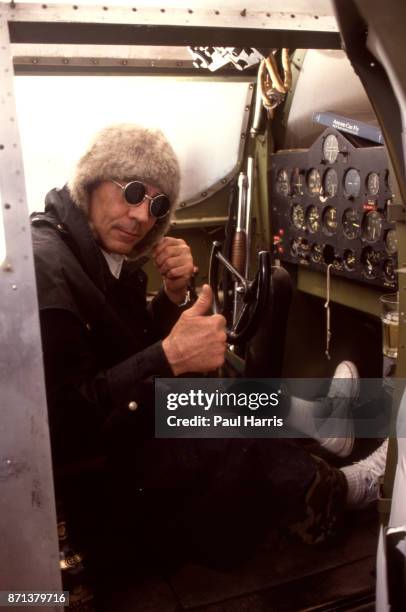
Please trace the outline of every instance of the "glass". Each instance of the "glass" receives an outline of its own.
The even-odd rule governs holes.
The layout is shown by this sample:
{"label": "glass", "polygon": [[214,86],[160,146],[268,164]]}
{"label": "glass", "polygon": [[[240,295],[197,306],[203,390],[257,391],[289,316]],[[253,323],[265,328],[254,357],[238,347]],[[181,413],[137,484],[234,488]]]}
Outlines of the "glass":
{"label": "glass", "polygon": [[397,292],[392,294],[387,294],[380,297],[382,312],[381,316],[383,327],[383,354],[388,357],[396,359],[398,354],[399,319],[399,297]]}

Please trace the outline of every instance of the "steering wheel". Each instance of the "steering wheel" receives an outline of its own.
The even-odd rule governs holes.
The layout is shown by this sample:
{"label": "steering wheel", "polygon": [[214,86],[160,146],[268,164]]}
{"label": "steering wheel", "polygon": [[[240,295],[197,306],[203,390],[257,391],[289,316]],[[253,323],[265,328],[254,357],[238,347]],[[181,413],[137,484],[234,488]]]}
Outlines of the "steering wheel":
{"label": "steering wheel", "polygon": [[270,252],[261,250],[258,254],[258,270],[255,278],[251,281],[243,277],[229,261],[222,254],[222,244],[216,240],[212,245],[209,270],[209,283],[213,292],[213,307],[214,313],[219,313],[227,318],[228,313],[226,311],[227,299],[221,307],[219,296],[219,268],[221,262],[234,283],[234,294],[240,306],[232,324],[226,330],[228,343],[233,345],[242,343],[250,339],[255,333],[262,317],[265,313],[269,295],[272,291]]}

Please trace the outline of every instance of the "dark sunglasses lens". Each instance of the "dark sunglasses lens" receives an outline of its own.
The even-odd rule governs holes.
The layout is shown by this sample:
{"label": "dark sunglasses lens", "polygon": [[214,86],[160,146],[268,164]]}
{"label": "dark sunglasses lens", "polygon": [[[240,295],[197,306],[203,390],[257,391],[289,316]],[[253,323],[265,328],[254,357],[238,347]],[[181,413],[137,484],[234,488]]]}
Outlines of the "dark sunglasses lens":
{"label": "dark sunglasses lens", "polygon": [[142,182],[137,181],[133,181],[128,184],[125,189],[125,197],[128,203],[134,205],[139,204],[144,199],[145,195],[145,188]]}
{"label": "dark sunglasses lens", "polygon": [[155,197],[151,202],[151,206],[150,210],[152,215],[157,218],[161,218],[167,215],[170,209],[170,203],[169,198],[165,195],[159,195]]}

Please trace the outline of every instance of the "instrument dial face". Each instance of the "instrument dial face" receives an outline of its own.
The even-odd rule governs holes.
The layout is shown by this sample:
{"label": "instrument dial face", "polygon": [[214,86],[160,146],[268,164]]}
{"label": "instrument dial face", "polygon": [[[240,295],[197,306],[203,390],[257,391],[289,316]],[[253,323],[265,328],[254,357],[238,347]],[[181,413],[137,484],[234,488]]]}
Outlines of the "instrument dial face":
{"label": "instrument dial face", "polygon": [[293,224],[296,229],[303,229],[305,225],[305,215],[304,208],[299,204],[295,204],[292,206],[291,213],[291,219]]}
{"label": "instrument dial face", "polygon": [[305,191],[305,178],[298,168],[295,168],[292,174],[291,183],[292,191],[295,195],[300,196],[304,195]]}
{"label": "instrument dial face", "polygon": [[327,234],[332,234],[336,232],[337,226],[337,213],[336,208],[329,206],[325,208],[323,215],[323,226]]}
{"label": "instrument dial face", "polygon": [[307,240],[301,237],[297,237],[292,240],[291,245],[291,253],[292,255],[301,259],[308,259],[309,255],[310,246]]}
{"label": "instrument dial face", "polygon": [[375,251],[372,247],[366,247],[362,250],[361,257],[362,269],[363,273],[367,278],[371,279],[375,278],[378,274],[379,270],[379,265],[381,260],[381,256],[379,251]]}
{"label": "instrument dial face", "polygon": [[344,266],[348,271],[352,271],[355,269],[356,261],[356,256],[354,252],[350,249],[349,249],[344,252],[343,258],[344,262]]}
{"label": "instrument dial face", "polygon": [[397,241],[396,230],[392,229],[387,231],[385,239],[385,245],[387,250],[389,254],[393,254],[396,253],[397,249]]}
{"label": "instrument dial face", "polygon": [[325,138],[323,145],[323,159],[330,163],[334,163],[338,157],[339,151],[339,146],[337,138],[334,134],[330,134]]}
{"label": "instrument dial face", "polygon": [[325,196],[329,197],[333,197],[337,194],[338,190],[338,176],[336,170],[333,168],[329,168],[326,172],[324,176],[323,184],[324,192]]}
{"label": "instrument dial face", "polygon": [[380,214],[376,211],[371,211],[365,214],[362,225],[362,235],[365,240],[372,243],[380,239],[382,231],[382,218]]}
{"label": "instrument dial face", "polygon": [[384,261],[383,266],[383,272],[385,277],[389,282],[394,283],[396,280],[396,271],[394,262],[392,258],[389,258]]}
{"label": "instrument dial face", "polygon": [[318,244],[314,244],[312,247],[311,252],[311,259],[316,263],[321,263],[323,258],[322,247],[322,246]]}
{"label": "instrument dial face", "polygon": [[321,177],[319,172],[316,168],[312,168],[308,173],[307,178],[307,185],[310,195],[319,195],[321,188]]}
{"label": "instrument dial face", "polygon": [[348,198],[355,198],[359,195],[361,187],[361,178],[357,169],[351,168],[346,173],[344,177],[344,192]]}
{"label": "instrument dial face", "polygon": [[281,196],[286,197],[289,195],[289,177],[288,173],[286,169],[280,169],[277,175],[276,188],[277,191]]}
{"label": "instrument dial face", "polygon": [[368,194],[372,196],[376,196],[379,192],[380,185],[380,181],[378,173],[374,172],[372,172],[368,174],[367,179],[367,186]]}
{"label": "instrument dial face", "polygon": [[345,210],[342,218],[343,232],[346,237],[351,240],[356,238],[359,234],[360,230],[360,224],[358,212],[351,208]]}
{"label": "instrument dial face", "polygon": [[306,215],[307,225],[309,232],[314,233],[318,231],[320,227],[320,215],[318,210],[316,206],[310,206],[307,210]]}

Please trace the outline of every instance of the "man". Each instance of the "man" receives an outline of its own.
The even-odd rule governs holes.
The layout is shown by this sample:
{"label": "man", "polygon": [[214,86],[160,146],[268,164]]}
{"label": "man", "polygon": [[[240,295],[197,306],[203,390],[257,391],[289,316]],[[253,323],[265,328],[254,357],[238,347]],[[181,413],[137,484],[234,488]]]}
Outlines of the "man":
{"label": "man", "polygon": [[[162,133],[123,123],[103,129],[78,163],[68,186],[47,194],[45,212],[33,216],[32,225],[50,426],[57,499],[62,500],[74,533],[98,560],[104,550],[129,550],[135,541],[138,549],[155,557],[182,551],[212,560],[222,554],[234,558],[250,547],[270,525],[286,524],[307,540],[317,541],[333,530],[347,497],[345,475],[284,440],[156,440],[153,435],[153,377],[209,372],[223,364],[226,338],[224,317],[209,314],[212,299],[210,287],[205,285],[197,301],[190,306],[188,287],[195,269],[190,249],[183,240],[165,236],[174,212],[179,189],[180,174],[176,156]],[[146,301],[146,276],[141,267],[150,253],[163,279],[163,288],[149,305]],[[308,406],[292,402],[291,415],[295,424],[308,417]],[[309,515],[317,516],[320,524],[309,527]],[[246,521],[255,507],[255,521]]]}

